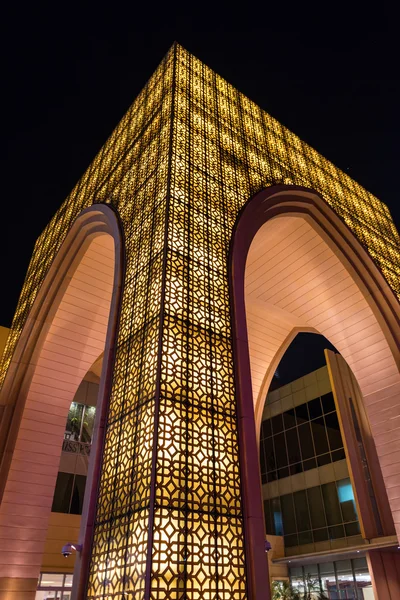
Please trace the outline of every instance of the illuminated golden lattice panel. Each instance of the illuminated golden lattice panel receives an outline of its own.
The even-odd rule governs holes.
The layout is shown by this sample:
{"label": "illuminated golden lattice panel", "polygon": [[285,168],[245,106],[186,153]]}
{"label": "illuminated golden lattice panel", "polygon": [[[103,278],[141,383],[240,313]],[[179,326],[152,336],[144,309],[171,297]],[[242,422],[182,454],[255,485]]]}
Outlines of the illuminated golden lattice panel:
{"label": "illuminated golden lattice panel", "polygon": [[228,284],[227,259],[233,228],[241,208],[257,191],[276,183],[296,184],[316,189],[362,243],[399,297],[399,237],[386,206],[178,45],[175,44],[37,242],[16,313],[4,363],[3,378],[30,308],[59,247],[82,209],[100,201],[112,204],[120,218],[125,242],[125,271],[115,360],[98,497],[88,588],[89,599],[147,598],[244,599],[246,594],[244,542]]}

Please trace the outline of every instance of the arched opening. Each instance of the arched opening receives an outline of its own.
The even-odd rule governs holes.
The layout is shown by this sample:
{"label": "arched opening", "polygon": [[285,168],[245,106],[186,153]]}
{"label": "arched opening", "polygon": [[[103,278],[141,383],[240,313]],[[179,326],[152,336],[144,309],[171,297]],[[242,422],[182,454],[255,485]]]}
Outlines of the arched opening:
{"label": "arched opening", "polygon": [[[234,316],[234,337],[242,454],[242,472],[247,528],[248,561],[253,569],[250,580],[257,587],[257,570],[266,561],[261,558],[265,541],[258,532],[263,528],[260,495],[253,493],[256,488],[260,489],[259,478],[253,471],[258,468],[258,447],[255,438],[260,429],[265,398],[275,371],[289,344],[300,331],[321,333],[336,347],[349,366],[360,389],[360,415],[371,455],[379,513],[383,523],[384,534],[393,533],[393,522],[399,527],[397,499],[400,494],[399,477],[393,477],[399,463],[398,451],[391,445],[397,441],[400,412],[395,400],[400,385],[399,362],[399,303],[371,259],[353,235],[323,200],[313,191],[291,186],[278,186],[261,192],[247,204],[238,220],[232,245],[231,286]],[[355,483],[359,501],[364,499],[360,477]],[[374,528],[371,520],[366,527],[373,538]],[[248,424],[253,418],[255,422],[255,432]]]}
{"label": "arched opening", "polygon": [[[73,423],[66,427],[69,411],[79,388],[100,357],[104,354],[101,371],[97,368],[99,379],[96,421],[94,425],[92,449],[86,489],[82,526],[85,531],[85,542],[90,545],[90,514],[93,508],[97,476],[102,450],[103,427],[108,401],[122,277],[123,249],[119,226],[114,212],[108,206],[98,205],[84,211],[77,219],[62,246],[38,294],[17,347],[2,390],[1,402],[5,405],[2,428],[9,431],[3,449],[0,480],[1,486],[0,530],[2,539],[9,539],[13,550],[2,553],[0,568],[1,588],[15,594],[22,591],[26,597],[34,597],[42,562],[47,529],[59,470],[63,441],[74,428]],[[82,426],[76,441],[82,442]]]}

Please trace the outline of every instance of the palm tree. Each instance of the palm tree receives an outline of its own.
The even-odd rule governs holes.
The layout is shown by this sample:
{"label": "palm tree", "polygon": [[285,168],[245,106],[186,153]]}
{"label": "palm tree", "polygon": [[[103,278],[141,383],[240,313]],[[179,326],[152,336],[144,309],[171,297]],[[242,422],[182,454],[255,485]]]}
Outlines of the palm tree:
{"label": "palm tree", "polygon": [[300,600],[301,597],[299,593],[291,586],[290,582],[286,581],[273,581],[271,586],[272,596],[272,600]]}
{"label": "palm tree", "polygon": [[304,592],[301,596],[304,600],[329,600],[328,598],[322,590],[320,580],[317,578],[313,578],[309,573],[305,575],[305,579]]}

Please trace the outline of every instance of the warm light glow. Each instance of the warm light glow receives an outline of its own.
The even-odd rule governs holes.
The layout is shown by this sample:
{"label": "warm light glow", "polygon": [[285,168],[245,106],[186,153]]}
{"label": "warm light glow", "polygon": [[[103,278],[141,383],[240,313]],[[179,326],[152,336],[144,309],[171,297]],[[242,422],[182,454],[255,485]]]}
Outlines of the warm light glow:
{"label": "warm light glow", "polygon": [[[229,246],[239,210],[254,193],[279,181],[315,189],[350,228],[380,268],[393,290],[400,296],[398,276],[398,236],[386,206],[182,48],[174,46],[38,240],[19,301],[5,355],[3,379],[35,296],[72,224],[83,209],[101,201],[112,205],[119,214],[124,232],[126,259],[124,286],[93,543],[87,599],[122,596],[135,590],[135,599],[144,596],[148,532],[152,532],[151,595],[155,600],[185,592],[192,599],[222,598],[240,600],[246,597],[244,544],[227,266]],[[151,506],[153,485],[155,504]]]}

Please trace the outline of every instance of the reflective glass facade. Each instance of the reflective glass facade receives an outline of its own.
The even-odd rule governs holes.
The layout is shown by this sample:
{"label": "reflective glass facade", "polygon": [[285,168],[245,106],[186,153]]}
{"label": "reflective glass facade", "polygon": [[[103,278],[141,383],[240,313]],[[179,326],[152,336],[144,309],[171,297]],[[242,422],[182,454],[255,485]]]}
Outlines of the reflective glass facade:
{"label": "reflective glass facade", "polygon": [[284,535],[285,548],[335,539],[356,536],[360,534],[360,529],[352,487],[349,478],[329,483],[273,498],[264,501],[264,509],[267,534],[278,535]]}
{"label": "reflective glass facade", "polygon": [[331,392],[295,407],[262,422],[260,444],[260,459],[262,483],[276,480],[345,458],[342,439],[332,393]]}
{"label": "reflective glass facade", "polygon": [[315,593],[315,598],[318,598],[318,592],[323,593],[330,600],[337,600],[341,599],[352,600],[374,600],[371,582],[371,578],[368,570],[366,558],[361,557],[356,559],[343,560],[332,562],[326,562],[318,564],[310,564],[303,566],[290,568],[290,578],[293,588],[303,594],[308,591]]}

